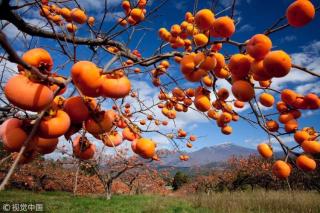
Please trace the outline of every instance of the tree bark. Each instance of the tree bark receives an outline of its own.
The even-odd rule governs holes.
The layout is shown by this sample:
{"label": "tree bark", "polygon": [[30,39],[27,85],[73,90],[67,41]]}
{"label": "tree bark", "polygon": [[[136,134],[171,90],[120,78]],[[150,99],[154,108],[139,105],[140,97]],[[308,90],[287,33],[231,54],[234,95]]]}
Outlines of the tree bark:
{"label": "tree bark", "polygon": [[110,200],[112,196],[112,182],[114,181],[111,180],[106,182],[108,183],[105,185],[105,195],[108,201],[109,200]]}
{"label": "tree bark", "polygon": [[78,182],[78,177],[79,173],[80,165],[78,165],[75,176],[75,180],[74,184],[73,193],[74,197],[76,195]]}

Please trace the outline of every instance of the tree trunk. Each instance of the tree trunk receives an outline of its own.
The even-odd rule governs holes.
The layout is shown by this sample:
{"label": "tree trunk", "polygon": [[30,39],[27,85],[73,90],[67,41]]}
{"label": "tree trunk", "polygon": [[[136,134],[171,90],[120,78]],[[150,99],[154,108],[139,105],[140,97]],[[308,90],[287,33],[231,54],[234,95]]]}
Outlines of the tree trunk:
{"label": "tree trunk", "polygon": [[79,173],[80,165],[78,165],[75,176],[75,179],[73,191],[73,195],[75,196],[77,192],[78,178]]}
{"label": "tree trunk", "polygon": [[105,186],[105,195],[108,201],[109,200],[110,200],[112,196],[112,181],[108,181],[106,185]]}

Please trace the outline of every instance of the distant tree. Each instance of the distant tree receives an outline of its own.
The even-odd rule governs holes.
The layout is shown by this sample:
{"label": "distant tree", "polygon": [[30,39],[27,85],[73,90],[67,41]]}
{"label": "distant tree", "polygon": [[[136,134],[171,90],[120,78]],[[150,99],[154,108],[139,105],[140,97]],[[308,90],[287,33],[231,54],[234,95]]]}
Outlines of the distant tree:
{"label": "distant tree", "polygon": [[96,174],[95,167],[92,165],[88,163],[80,163],[79,167],[80,171],[84,173],[84,174],[88,176],[92,176]]}
{"label": "distant tree", "polygon": [[174,190],[177,190],[178,189],[183,185],[188,182],[189,177],[184,173],[179,171],[175,174],[173,181],[172,186]]}
{"label": "distant tree", "polygon": [[[194,193],[196,192],[209,194],[213,192],[218,192],[226,190],[230,191],[254,189],[277,190],[315,190],[320,191],[320,168],[312,172],[306,173],[296,166],[291,167],[292,173],[289,178],[281,181],[280,182],[272,172],[272,160],[267,161],[258,156],[252,155],[246,157],[231,157],[226,163],[226,167],[222,170],[213,170],[207,175],[200,175],[196,177],[189,183],[184,185],[184,186],[178,190],[183,193]],[[315,155],[316,159],[320,158]]]}

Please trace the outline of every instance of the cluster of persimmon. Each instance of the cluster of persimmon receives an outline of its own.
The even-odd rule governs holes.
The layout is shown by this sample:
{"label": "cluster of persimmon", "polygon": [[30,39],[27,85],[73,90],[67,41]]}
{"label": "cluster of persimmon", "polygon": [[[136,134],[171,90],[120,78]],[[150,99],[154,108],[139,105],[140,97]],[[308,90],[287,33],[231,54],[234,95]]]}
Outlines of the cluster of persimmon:
{"label": "cluster of persimmon", "polygon": [[87,23],[91,26],[93,26],[95,21],[95,18],[91,16],[87,17],[86,13],[82,10],[80,8],[76,8],[70,9],[66,7],[61,8],[55,4],[49,4],[48,1],[42,1],[42,4],[40,8],[40,15],[47,18],[47,19],[60,26],[63,26],[65,21],[66,22],[65,26],[68,32],[72,33],[76,32],[78,28],[76,24],[83,24]]}
{"label": "cluster of persimmon", "polygon": [[125,74],[123,70],[117,70],[111,73],[103,73],[102,69],[98,68],[95,64],[89,61],[79,61],[73,65],[71,69],[71,73],[72,79],[76,87],[78,88],[82,95],[92,97],[97,97],[101,96],[105,97],[118,99],[119,98],[123,98],[129,95],[131,88],[131,84],[129,78]]}
{"label": "cluster of persimmon", "polygon": [[[166,136],[170,139],[176,138],[174,139],[185,140],[186,142],[186,147],[188,148],[192,148],[193,146],[193,144],[191,144],[197,140],[197,137],[194,135],[190,135],[188,139],[187,137],[188,133],[183,129],[181,128],[177,130],[177,134],[170,133]],[[185,154],[181,154],[179,157],[179,159],[183,161],[187,161],[189,160],[189,156]]]}
{"label": "cluster of persimmon", "polygon": [[[175,57],[175,61],[180,64],[180,69],[187,81],[194,82],[201,82],[208,87],[213,87],[213,75],[219,78],[227,78],[231,75],[227,68],[224,56],[218,52],[222,47],[222,43],[213,44],[209,50],[206,50],[197,52],[192,52],[192,43],[197,47],[204,46],[208,43],[208,36],[227,38],[231,36],[235,31],[235,27],[232,19],[228,17],[222,17],[215,19],[214,14],[208,9],[201,10],[194,16],[189,12],[186,13],[185,20],[179,25],[173,25],[170,32],[163,28],[159,29],[159,34],[162,39],[171,43],[172,48],[184,47],[187,52],[191,52],[186,54],[181,58],[179,57]],[[182,106],[190,106],[193,102],[198,111],[207,112],[209,117],[217,119],[216,110],[210,110],[211,106],[210,99],[210,91],[203,87],[199,87],[191,94]],[[221,119],[219,123],[222,128],[222,132],[229,135],[233,129],[231,127],[223,124],[232,121],[226,118],[224,122],[220,122],[225,119]],[[223,100],[214,102],[213,104],[220,109],[225,109],[226,107],[220,105],[226,105]],[[193,42],[187,37],[192,35],[193,39]],[[195,96],[193,101],[189,98]],[[181,106],[178,103],[174,105]],[[183,99],[184,94],[181,94]]]}
{"label": "cluster of persimmon", "polygon": [[[301,169],[306,172],[315,170],[317,165],[315,160],[313,159],[312,155],[319,154],[320,152],[320,144],[317,140],[318,134],[312,127],[306,127],[301,130],[295,131],[294,135],[294,139],[297,144],[301,146],[303,153],[299,154],[295,153],[296,157],[296,165]],[[273,168],[273,172],[277,177],[282,179],[286,178],[290,175],[291,169],[291,165],[287,162],[279,160],[274,163]],[[257,148],[261,156],[269,160],[273,155],[273,150],[271,145],[266,143],[260,143]]]}
{"label": "cluster of persimmon", "polygon": [[[194,135],[190,135],[188,139],[185,141],[187,141],[186,145],[188,148],[192,148],[193,144],[191,144],[197,140],[197,137]],[[187,132],[182,129],[178,129],[177,138],[181,139],[185,139],[187,136]]]}
{"label": "cluster of persimmon", "polygon": [[[280,123],[284,124],[284,130],[288,133],[294,133],[294,139],[301,147],[304,152],[300,154],[296,154],[296,165],[301,169],[305,171],[312,171],[316,169],[316,162],[311,155],[320,153],[320,143],[316,139],[318,136],[317,132],[311,127],[306,127],[299,131],[297,119],[302,116],[300,110],[306,109],[315,110],[320,108],[320,99],[316,94],[310,93],[304,96],[298,94],[292,90],[286,89],[281,92],[281,100],[277,103],[276,108],[280,115],[278,119]],[[282,77],[288,74],[290,70],[290,57],[286,55],[283,51],[274,51],[272,56],[272,52],[268,53],[261,64],[261,62],[255,63],[253,71],[255,70],[253,77],[256,80],[260,80],[260,84],[269,79],[268,74],[274,77]],[[296,27],[301,27],[309,23],[314,17],[315,11],[314,7],[310,1],[297,0],[288,7],[286,15],[289,25]],[[275,176],[279,178],[284,179],[290,176],[292,165],[286,161],[278,160],[273,164],[272,170]],[[270,144],[262,143],[257,148],[260,154],[265,158],[271,158],[274,153]],[[275,101],[273,96],[266,93],[260,95],[259,101],[264,107],[269,107],[273,106]],[[279,125],[277,121],[273,120],[268,120],[265,125],[269,132],[277,132],[279,129]],[[281,59],[283,63],[278,65],[275,65],[273,57]],[[265,86],[269,86],[271,82],[265,84]],[[248,45],[247,46],[247,52],[249,52]]]}
{"label": "cluster of persimmon", "polygon": [[179,159],[182,161],[188,161],[190,157],[187,155],[183,154],[179,156]]}
{"label": "cluster of persimmon", "polygon": [[189,107],[191,106],[193,102],[191,98],[194,97],[195,93],[194,89],[190,88],[186,90],[183,90],[177,87],[176,87],[172,89],[171,94],[165,92],[161,90],[158,96],[159,100],[163,101],[162,102],[158,104],[158,108],[160,108],[163,115],[167,117],[169,119],[175,119],[176,117],[177,112],[187,112]]}
{"label": "cluster of persimmon", "polygon": [[[278,119],[280,123],[284,124],[284,130],[288,133],[294,133],[294,139],[302,149],[305,152],[301,154],[296,158],[296,163],[298,167],[305,171],[314,171],[316,167],[316,163],[313,159],[311,155],[320,153],[320,143],[316,140],[318,136],[317,132],[313,128],[309,127],[305,127],[298,131],[298,123],[297,119],[301,117],[301,113],[300,110],[307,109],[311,110],[315,110],[320,108],[320,99],[316,94],[310,93],[304,96],[298,94],[292,90],[286,89],[281,92],[281,100],[277,104],[276,108],[280,115]],[[281,178],[285,178],[289,176],[290,172],[289,167],[282,163],[277,163],[276,170],[274,170],[275,175]],[[258,149],[259,153],[265,158],[271,158],[273,154],[271,145],[263,143],[264,144],[259,144]],[[271,132],[277,132],[279,129],[279,123],[274,120],[268,120],[266,123],[266,128]],[[283,171],[279,168],[282,168],[284,172],[280,172]]]}
{"label": "cluster of persimmon", "polygon": [[[295,132],[298,128],[298,124],[297,119],[301,117],[301,110],[307,109],[311,110],[315,110],[320,108],[320,100],[318,96],[314,93],[310,93],[304,96],[298,94],[292,90],[288,89],[284,89],[281,93],[281,100],[277,102],[276,107],[279,114],[278,121],[284,125],[284,130],[288,133]],[[265,127],[271,132],[277,132],[279,129],[279,123],[276,121],[271,119],[266,121]],[[260,103],[267,102],[272,106],[274,102],[274,98],[270,95],[267,96],[263,94],[260,97]],[[266,103],[262,105],[267,106]]]}
{"label": "cluster of persimmon", "polygon": [[136,25],[145,19],[146,10],[145,8],[147,4],[147,0],[138,0],[137,4],[135,5],[131,5],[129,0],[123,0],[122,5],[122,7],[126,15],[126,17],[120,18],[119,17],[118,22],[121,26],[125,27],[129,24],[132,25]]}
{"label": "cluster of persimmon", "polygon": [[[233,20],[229,17],[222,17],[215,19],[213,12],[207,8],[199,11],[193,16],[191,12],[186,13],[184,21],[180,24],[172,25],[170,31],[164,28],[159,29],[159,35],[161,39],[169,43],[173,49],[184,48],[184,57],[175,56],[175,61],[180,64],[180,69],[186,80],[192,82],[200,82],[207,87],[199,87],[190,95],[190,90],[184,90],[177,88],[172,89],[172,97],[164,92],[160,92],[159,99],[167,102],[158,106],[163,109],[163,114],[170,117],[175,117],[176,111],[187,111],[192,102],[199,111],[208,112],[208,117],[215,119],[224,134],[231,134],[232,128],[226,124],[233,120],[238,120],[238,115],[233,112],[232,106],[225,103],[230,93],[224,87],[215,93],[217,100],[210,104],[210,87],[214,86],[214,79],[221,78],[227,79],[232,85],[232,92],[235,98],[234,106],[238,108],[244,108],[244,102],[250,102],[255,96],[254,84],[256,80],[262,88],[268,89],[272,82],[272,78],[282,78],[289,74],[292,67],[290,56],[282,50],[272,50],[272,41],[267,35],[257,34],[244,43],[245,50],[241,53],[232,55],[227,64],[223,55],[218,52],[222,47],[222,43],[218,41],[209,43],[210,37],[219,38],[230,38],[236,30]],[[320,99],[316,94],[310,93],[304,96],[300,95],[289,89],[281,91],[281,100],[277,104],[277,109],[280,113],[279,122],[284,124],[284,128],[287,133],[299,133],[297,120],[301,115],[300,109],[318,109],[320,105]],[[288,24],[294,27],[300,27],[304,26],[313,20],[315,13],[315,8],[309,0],[297,0],[288,7],[286,13]],[[305,171],[315,170],[315,161],[306,155],[300,155],[297,159],[297,165]],[[276,101],[272,94],[265,92],[259,96],[259,102],[266,107],[272,107]],[[272,148],[267,144],[262,144],[257,148],[264,157],[268,158],[272,157]],[[279,128],[278,122],[274,120],[267,120],[266,127],[270,132],[277,132]],[[276,162],[273,171],[279,177],[284,177],[280,168],[287,167],[281,162]],[[314,141],[305,143],[312,144],[314,150],[319,149],[319,143]],[[314,151],[307,151],[302,147],[306,153],[317,153]],[[222,110],[221,115],[216,112]],[[205,49],[211,43],[211,47]],[[192,52],[194,46],[196,52]],[[195,96],[194,101],[190,98]],[[163,67],[160,67],[160,74]]]}
{"label": "cluster of persimmon", "polygon": [[315,110],[320,108],[320,101],[319,97],[315,94],[311,93],[308,94],[304,97],[297,94],[292,90],[288,89],[286,89],[281,92],[281,99],[282,100],[277,103],[277,109],[279,113],[280,114],[278,119],[280,123],[284,124],[285,131],[289,133],[294,131],[298,129],[298,124],[297,119],[301,117],[301,113],[300,110],[306,109],[310,109]]}
{"label": "cluster of persimmon", "polygon": [[[223,54],[219,53],[222,47],[222,42],[228,43],[230,38],[236,31],[234,20],[229,16],[218,17],[209,9],[203,9],[194,14],[187,12],[182,23],[172,25],[170,31],[164,28],[159,29],[159,35],[162,40],[168,42],[173,49],[184,48],[183,57],[175,56],[175,61],[180,64],[180,71],[188,82],[201,82],[199,87],[184,89],[176,87],[169,94],[161,89],[158,97],[162,101],[158,106],[168,119],[175,119],[177,112],[187,112],[192,105],[201,112],[206,113],[208,117],[215,120],[223,133],[228,135],[232,133],[231,121],[237,121],[239,117],[227,99],[230,95],[228,89],[222,88],[216,91],[215,86],[216,79],[225,79],[232,84],[231,91],[236,100],[232,100],[234,107],[242,108],[256,96],[254,86],[257,82],[266,92],[272,83],[272,78],[281,78],[288,75],[292,67],[290,56],[282,50],[272,50],[272,42],[266,34],[257,34],[239,46],[244,47],[242,52],[231,56],[227,61]],[[85,135],[89,133],[109,147],[119,146],[124,140],[131,141],[132,150],[144,158],[160,159],[155,153],[156,143],[149,139],[141,137],[140,128],[129,120],[132,115],[130,104],[125,104],[124,110],[115,106],[109,110],[102,109],[97,102],[98,97],[115,99],[138,96],[131,89],[131,84],[124,70],[120,69],[106,73],[90,61],[79,61],[71,67],[71,77],[79,95],[65,99],[61,95],[65,92],[66,88],[44,80],[18,64],[19,74],[9,79],[3,90],[8,100],[14,107],[41,114],[45,109],[45,116],[41,119],[35,135],[29,142],[22,162],[28,162],[37,154],[48,154],[56,149],[59,137],[64,136],[68,139],[74,134],[79,133],[73,140],[73,152],[76,157],[85,160],[90,159],[95,155],[96,147]],[[317,166],[311,155],[319,153],[320,149],[317,133],[311,128],[298,129],[297,119],[301,116],[300,110],[309,109],[318,109],[320,105],[319,97],[312,93],[302,96],[288,89],[281,91],[281,100],[277,104],[279,119],[287,133],[294,133],[294,138],[304,151],[296,160],[298,167],[306,171],[313,171]],[[51,4],[46,0],[41,0],[40,15],[60,26],[66,22],[66,29],[71,33],[76,32],[78,23],[93,26],[95,19],[89,16],[80,8],[71,9]],[[1,125],[0,133],[5,149],[11,152],[18,152],[24,144],[34,125],[35,120],[10,118]],[[302,27],[312,21],[315,15],[315,8],[309,0],[296,0],[287,8],[286,15],[289,26]],[[49,53],[45,49],[38,48],[27,51],[22,57],[23,61],[36,68],[43,74],[65,83],[65,78],[52,73],[53,61]],[[127,17],[117,19],[120,26],[136,25],[145,19],[147,0],[138,0],[136,5],[131,5],[130,1],[124,0],[121,5]],[[167,72],[170,65],[169,61],[163,60],[151,73],[154,86],[161,87],[160,77]],[[291,166],[287,162],[278,160],[273,166],[273,173],[281,179],[290,176]],[[259,98],[259,102],[266,107],[273,107],[276,98],[264,91]],[[263,158],[271,158],[273,154],[270,144],[259,144],[258,149]],[[265,126],[269,132],[279,132],[279,123],[274,120],[267,120]],[[157,125],[167,125],[168,121],[161,121],[148,114],[147,120],[152,121]],[[180,128],[176,138],[187,138],[187,133]],[[190,149],[196,137],[191,135],[186,144]],[[107,50],[115,55],[119,52],[118,48],[109,46]],[[133,60],[127,60],[122,66],[129,67],[134,65]],[[217,100],[211,101],[210,97],[212,89]],[[180,155],[181,160],[188,160],[190,156]],[[131,53],[141,58],[139,51],[135,50]],[[140,125],[146,125],[146,120],[139,120]],[[222,41],[209,41],[215,38],[222,38]],[[134,68],[135,74],[142,71],[138,68]],[[167,138],[174,138],[173,133]]]}
{"label": "cluster of persimmon", "polygon": [[[207,9],[203,9],[198,11],[195,16],[190,12],[185,13],[185,20],[180,24],[176,24],[172,25],[170,31],[164,28],[159,29],[159,35],[161,39],[165,41],[170,43],[172,48],[183,48],[187,51],[192,51],[192,43],[197,47],[205,46],[208,42],[210,36],[216,38],[229,38],[234,34],[235,30],[235,26],[234,22],[230,17],[226,16],[220,17],[216,19],[214,14],[211,10]],[[310,1],[296,1],[289,6],[287,10],[286,15],[288,22],[291,26],[297,27],[301,27],[307,24],[314,18],[315,13],[315,9]],[[189,36],[192,40],[188,39]]]}
{"label": "cluster of persimmon", "polygon": [[[217,126],[221,128],[221,132],[226,135],[227,135],[231,134],[233,129],[232,128],[229,124],[233,121],[236,122],[240,119],[239,118],[238,114],[234,111],[233,112],[233,107],[232,105],[227,103],[226,101],[229,97],[229,93],[227,89],[223,88],[222,88],[218,90],[216,94],[217,98],[212,104],[213,108],[208,111],[207,113],[208,117],[213,119],[216,120]],[[238,100],[234,102],[234,106],[237,108],[243,108],[245,103]]]}
{"label": "cluster of persimmon", "polygon": [[[148,120],[150,125],[151,121],[152,123],[153,121],[156,126],[160,126],[161,125],[166,126],[168,125],[168,121],[166,120],[162,120],[162,121],[158,119],[154,119],[152,115],[147,115],[147,120]],[[142,119],[138,122],[143,126],[146,125],[147,122],[146,123],[146,119]]]}
{"label": "cluster of persimmon", "polygon": [[142,58],[142,56],[140,52],[136,49],[132,51],[132,54],[138,57],[138,58]]}
{"label": "cluster of persimmon", "polygon": [[[130,82],[123,71],[116,71],[112,73],[103,74],[101,70],[94,63],[87,61],[79,61],[72,66],[71,71],[71,75],[73,82],[81,96],[75,96],[65,99],[62,95],[67,89],[53,83],[49,83],[38,78],[36,74],[18,65],[19,74],[14,76],[9,79],[5,86],[4,91],[6,97],[11,104],[23,110],[31,111],[37,113],[46,112],[40,121],[36,133],[29,141],[25,152],[20,162],[25,163],[30,161],[38,154],[49,154],[55,150],[59,141],[58,137],[65,136],[68,140],[73,135],[79,132],[80,134],[76,135],[73,141],[73,152],[75,157],[85,160],[91,159],[95,155],[96,147],[85,135],[89,133],[103,142],[106,146],[113,147],[120,145],[125,140],[132,141],[132,150],[144,158],[151,158],[158,159],[155,153],[156,144],[151,140],[140,136],[139,128],[134,125],[128,125],[125,120],[131,116],[130,109],[130,104],[125,104],[124,117],[119,112],[117,108],[106,110],[101,109],[95,98],[101,96],[105,98],[112,98],[116,99],[125,97],[129,94],[131,89]],[[9,118],[1,125],[0,133],[5,149],[10,152],[18,152],[24,144],[33,127],[35,120],[13,118]],[[53,61],[49,53],[45,49],[37,48],[28,51],[23,54],[22,60],[28,64],[35,67],[43,74],[65,83],[65,79],[52,73]],[[122,130],[122,134],[119,133],[118,129]]]}
{"label": "cluster of persimmon", "polygon": [[235,31],[235,26],[234,22],[230,17],[226,16],[215,19],[215,15],[211,10],[207,9],[203,9],[198,11],[194,17],[191,12],[186,12],[184,21],[180,24],[176,24],[172,25],[170,31],[165,28],[159,29],[159,35],[161,39],[165,41],[170,43],[171,47],[175,49],[184,47],[185,51],[192,52],[192,45],[198,47],[202,47],[207,45],[210,36],[218,38],[227,38],[232,36]]}
{"label": "cluster of persimmon", "polygon": [[[119,49],[116,47],[112,46],[108,46],[107,49],[107,51],[114,55],[119,53]],[[128,59],[127,61],[122,63],[123,67],[130,67],[134,65],[134,62],[132,60]],[[142,57],[141,53],[136,49],[134,50],[132,50],[131,53],[137,57],[140,58]],[[140,73],[141,70],[137,71],[139,72],[134,71],[137,73]]]}
{"label": "cluster of persimmon", "polygon": [[162,60],[164,61],[161,61],[159,65],[156,66],[156,68],[151,70],[152,80],[153,85],[157,87],[158,87],[162,84],[161,83],[160,77],[165,74],[170,66],[170,63],[166,60]]}

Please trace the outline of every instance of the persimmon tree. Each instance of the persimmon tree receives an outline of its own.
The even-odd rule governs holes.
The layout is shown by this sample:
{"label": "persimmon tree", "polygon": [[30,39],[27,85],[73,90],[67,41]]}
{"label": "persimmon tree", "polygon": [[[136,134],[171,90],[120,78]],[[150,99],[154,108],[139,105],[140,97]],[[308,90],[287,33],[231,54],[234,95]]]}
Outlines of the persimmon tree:
{"label": "persimmon tree", "polygon": [[130,190],[130,194],[131,194],[153,193],[158,194],[165,194],[169,192],[169,191],[166,187],[166,182],[164,179],[168,177],[167,171],[159,171],[156,166],[149,164],[144,164],[143,166],[137,167],[133,169],[128,172],[124,173],[120,179],[123,182],[128,186]]}
{"label": "persimmon tree", "polygon": [[[178,151],[181,143],[190,148],[197,138],[178,127],[169,133],[159,127],[169,125],[181,113],[194,110],[206,119],[215,120],[222,133],[228,135],[232,133],[231,123],[243,119],[252,125],[258,126],[268,135],[279,143],[286,157],[274,163],[272,170],[278,178],[289,178],[292,164],[305,171],[316,170],[316,163],[312,156],[320,152],[320,144],[317,140],[318,132],[314,128],[299,126],[298,120],[305,109],[316,110],[320,107],[320,100],[316,93],[298,94],[291,89],[277,90],[272,87],[272,79],[283,78],[294,68],[307,75],[320,76],[315,71],[293,64],[290,55],[277,47],[272,50],[272,41],[269,36],[289,27],[303,27],[313,20],[318,10],[311,1],[303,0],[292,1],[282,16],[268,28],[245,41],[235,41],[231,39],[236,30],[234,16],[236,9],[236,0],[230,1],[230,16],[219,16],[214,8],[198,10],[196,0],[193,13],[186,11],[185,17],[181,17],[181,23],[172,25],[171,29],[160,28],[158,32],[162,42],[153,55],[144,56],[136,49],[128,48],[129,36],[127,44],[118,38],[125,33],[131,35],[137,30],[146,30],[142,24],[163,6],[168,0],[154,2],[151,6],[147,0],[131,1],[122,1],[121,6],[125,14],[106,32],[103,27],[108,8],[106,3],[103,19],[98,24],[93,16],[89,16],[78,0],[54,1],[38,0],[16,3],[4,0],[0,4],[2,27],[0,34],[0,43],[3,49],[1,61],[16,64],[18,72],[13,74],[6,66],[2,71],[2,76],[10,76],[6,82],[3,77],[1,119],[1,136],[4,147],[14,159],[11,169],[0,185],[2,191],[19,163],[28,163],[37,156],[54,152],[62,136],[72,144],[74,158],[86,161],[92,159],[97,151],[98,144],[115,149],[125,140],[130,141],[133,152],[144,158],[157,161],[161,157],[156,154],[156,142],[147,137],[151,132],[167,137]],[[58,47],[59,56],[51,53],[50,48],[45,49],[35,45],[20,55],[8,40],[4,30],[9,25],[13,25],[24,35],[55,43]],[[159,92],[158,99],[147,105],[141,98],[138,91],[132,90],[132,75],[146,75]],[[47,25],[43,28],[30,24],[24,16],[29,10],[38,11],[41,18]],[[259,144],[258,150],[263,157],[271,159],[273,152],[270,144]],[[237,113],[234,108],[243,108],[246,103],[256,118],[253,119]],[[298,145],[290,147],[281,140],[280,135],[292,134]],[[230,55],[223,55],[219,51],[228,45],[237,47],[238,51]],[[232,85],[231,91],[225,88],[217,89],[217,81],[225,81]],[[273,114],[265,114],[261,109],[261,105],[265,107],[275,107],[278,111]],[[179,63],[178,78],[172,75],[171,63]],[[78,54],[85,48],[89,51],[86,60],[78,60]],[[110,58],[106,63],[94,63],[94,58],[106,56]],[[67,64],[72,64],[67,77],[59,73]],[[194,85],[186,89],[180,81],[186,81]],[[180,159],[186,161],[190,157],[181,151]],[[161,108],[161,114],[152,113],[155,108]],[[62,55],[64,62],[55,63]],[[67,88],[71,91],[64,95]],[[276,104],[276,98],[281,98]],[[279,120],[273,119],[278,115]],[[303,153],[298,150],[301,146]]]}
{"label": "persimmon tree", "polygon": [[234,157],[228,160],[228,169],[224,173],[221,178],[224,182],[228,183],[227,186],[230,190],[235,190],[240,189],[248,185],[253,189],[256,185],[267,189],[271,183],[275,178],[270,171],[272,165],[270,161],[265,161],[261,159],[256,156],[249,156],[246,158],[238,158]]}
{"label": "persimmon tree", "polygon": [[108,156],[110,157],[106,159],[106,167],[104,170],[100,169],[99,170],[99,165],[91,165],[89,166],[94,167],[94,170],[100,180],[104,186],[107,199],[110,199],[112,195],[112,187],[113,181],[121,177],[122,175],[131,170],[134,170],[138,168],[143,166],[145,164],[135,157],[136,156],[129,158],[124,158],[122,153],[121,155],[112,156],[114,155]]}
{"label": "persimmon tree", "polygon": [[223,170],[219,169],[210,169],[208,175],[199,175],[191,181],[192,182],[183,188],[184,193],[197,192],[209,194],[214,192],[218,192],[226,190],[232,191],[245,189],[247,186],[251,186],[252,189],[257,186],[263,187],[266,189],[270,189],[271,182],[275,179],[270,170],[272,165],[270,161],[269,162],[254,155],[250,155],[246,157],[232,157],[227,161]]}
{"label": "persimmon tree", "polygon": [[226,190],[231,191],[252,189],[279,190],[287,189],[289,184],[291,190],[320,190],[318,182],[319,178],[319,170],[314,171],[305,176],[304,171],[296,167],[292,168],[290,179],[288,181],[279,181],[276,176],[272,173],[271,169],[273,164],[272,160],[266,160],[255,155],[250,155],[245,157],[231,157],[226,163],[224,170],[212,168],[207,175],[199,175],[187,184],[183,186],[181,190],[178,191],[181,193],[188,194],[197,192],[209,194],[215,192],[220,192]]}

